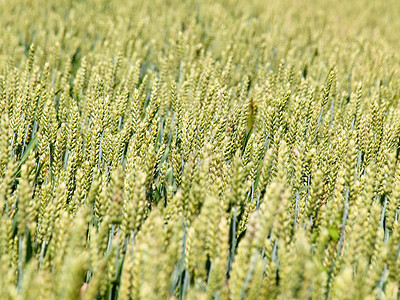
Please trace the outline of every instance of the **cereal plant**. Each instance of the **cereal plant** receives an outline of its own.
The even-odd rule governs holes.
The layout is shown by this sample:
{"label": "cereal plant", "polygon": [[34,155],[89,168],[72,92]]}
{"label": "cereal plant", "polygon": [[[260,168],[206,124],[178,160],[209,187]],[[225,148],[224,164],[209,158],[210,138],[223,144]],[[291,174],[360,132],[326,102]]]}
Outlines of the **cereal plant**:
{"label": "cereal plant", "polygon": [[2,299],[221,299],[400,299],[400,57],[399,52],[400,4],[398,0],[375,1],[289,0],[154,1],[104,0],[0,0],[0,294]]}

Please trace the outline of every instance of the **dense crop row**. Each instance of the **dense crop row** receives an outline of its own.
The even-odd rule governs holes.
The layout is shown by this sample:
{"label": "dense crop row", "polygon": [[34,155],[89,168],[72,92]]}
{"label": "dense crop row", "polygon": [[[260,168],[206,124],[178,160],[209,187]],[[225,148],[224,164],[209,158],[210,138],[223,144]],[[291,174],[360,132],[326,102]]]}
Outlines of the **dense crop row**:
{"label": "dense crop row", "polygon": [[400,135],[400,87],[397,31],[400,6],[395,0],[366,2],[357,0],[337,4],[332,1],[192,1],[57,1],[0,1],[0,294],[3,299],[391,299],[400,298],[400,174],[399,157]]}

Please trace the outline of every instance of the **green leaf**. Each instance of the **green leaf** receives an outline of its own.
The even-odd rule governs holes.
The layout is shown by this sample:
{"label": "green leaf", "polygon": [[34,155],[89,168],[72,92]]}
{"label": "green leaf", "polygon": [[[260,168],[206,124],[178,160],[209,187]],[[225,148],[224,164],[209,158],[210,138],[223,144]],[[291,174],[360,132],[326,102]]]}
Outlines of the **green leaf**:
{"label": "green leaf", "polygon": [[338,241],[339,237],[339,230],[335,227],[330,227],[329,230],[329,234],[331,238],[335,241]]}

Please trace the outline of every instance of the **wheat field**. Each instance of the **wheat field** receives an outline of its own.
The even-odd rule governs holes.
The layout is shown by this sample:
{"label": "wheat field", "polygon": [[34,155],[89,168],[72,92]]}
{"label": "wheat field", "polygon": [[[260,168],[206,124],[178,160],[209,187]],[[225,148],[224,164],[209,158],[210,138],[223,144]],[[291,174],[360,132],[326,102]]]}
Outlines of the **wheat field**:
{"label": "wheat field", "polygon": [[0,0],[0,299],[190,299],[236,300],[242,299],[400,299],[400,53],[400,1],[264,0],[187,0],[119,0]]}

